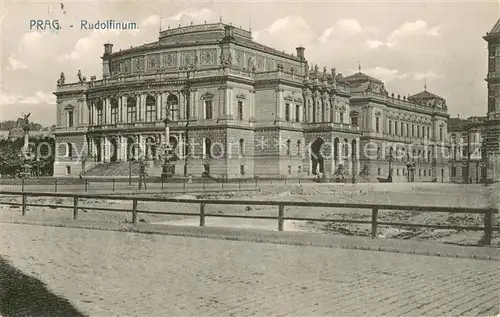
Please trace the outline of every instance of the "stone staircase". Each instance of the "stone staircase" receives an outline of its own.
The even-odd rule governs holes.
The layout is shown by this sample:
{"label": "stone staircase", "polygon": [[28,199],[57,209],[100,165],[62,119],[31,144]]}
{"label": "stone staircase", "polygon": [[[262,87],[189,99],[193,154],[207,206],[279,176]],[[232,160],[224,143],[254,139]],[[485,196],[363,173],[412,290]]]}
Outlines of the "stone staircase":
{"label": "stone staircase", "polygon": [[[84,177],[95,176],[121,177],[129,176],[130,162],[112,162],[110,163],[104,163],[97,166],[88,171],[83,174]],[[138,176],[140,168],[140,163],[136,161],[133,161],[131,167],[131,176]]]}

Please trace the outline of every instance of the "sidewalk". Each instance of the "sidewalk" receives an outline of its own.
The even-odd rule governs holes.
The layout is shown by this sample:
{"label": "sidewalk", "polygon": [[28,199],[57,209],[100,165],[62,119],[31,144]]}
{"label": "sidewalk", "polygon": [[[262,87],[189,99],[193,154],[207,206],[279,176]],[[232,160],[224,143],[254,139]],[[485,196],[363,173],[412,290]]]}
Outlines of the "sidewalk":
{"label": "sidewalk", "polygon": [[96,222],[66,219],[61,219],[50,221],[24,221],[20,220],[2,221],[4,223],[8,223],[73,228],[113,231],[131,232],[177,236],[215,239],[279,244],[352,249],[378,251],[446,257],[479,259],[500,261],[500,248],[491,247],[463,246],[424,241],[380,238],[374,239],[356,236],[333,235],[305,232],[280,232],[267,230],[232,228],[210,227],[179,226],[139,223],[135,225],[106,222]]}

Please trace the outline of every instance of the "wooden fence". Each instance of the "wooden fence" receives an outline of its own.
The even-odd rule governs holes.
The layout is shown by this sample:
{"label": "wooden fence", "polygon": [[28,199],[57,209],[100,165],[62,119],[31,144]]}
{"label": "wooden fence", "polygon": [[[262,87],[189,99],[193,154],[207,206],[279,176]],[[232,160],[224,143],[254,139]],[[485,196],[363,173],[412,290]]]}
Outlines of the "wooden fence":
{"label": "wooden fence", "polygon": [[[45,207],[67,209],[73,209],[73,219],[77,221],[79,209],[99,211],[107,211],[131,213],[132,223],[136,224],[138,213],[147,214],[193,216],[199,217],[200,226],[205,226],[205,217],[218,217],[252,219],[266,219],[277,220],[279,232],[284,230],[284,221],[289,220],[346,223],[371,224],[371,237],[375,239],[378,225],[382,225],[398,227],[446,229],[457,230],[484,231],[483,245],[491,245],[492,232],[500,231],[500,227],[494,227],[492,223],[492,216],[499,211],[494,208],[478,208],[398,205],[355,203],[294,202],[288,201],[227,200],[191,199],[161,198],[151,197],[115,196],[92,194],[21,192],[0,191],[0,196],[21,196],[22,203],[0,202],[0,205],[6,205],[21,206],[21,212],[24,217],[27,211],[27,207]],[[436,212],[472,214],[482,214],[484,218],[484,226],[465,226],[433,224],[416,224],[397,222],[378,222],[378,215],[381,210],[405,212],[405,211]],[[333,219],[301,217],[286,217],[285,212],[285,207],[309,207],[365,209],[371,212],[371,221],[365,220]],[[206,205],[239,205],[278,206],[277,216],[238,215],[234,214],[216,214],[206,213]],[[199,212],[176,212],[160,211],[138,210],[138,201],[145,202],[154,202],[199,204]],[[79,206],[79,202],[83,199],[111,200],[132,201],[130,209]],[[27,197],[46,197],[73,198],[73,205],[31,204],[27,202]]]}

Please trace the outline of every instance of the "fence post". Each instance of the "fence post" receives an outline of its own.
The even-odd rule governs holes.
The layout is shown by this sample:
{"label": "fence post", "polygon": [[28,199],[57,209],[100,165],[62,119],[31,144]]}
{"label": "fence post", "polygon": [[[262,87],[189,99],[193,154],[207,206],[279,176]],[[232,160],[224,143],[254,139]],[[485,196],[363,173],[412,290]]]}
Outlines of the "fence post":
{"label": "fence post", "polygon": [[284,205],[282,204],[279,205],[278,220],[278,229],[279,231],[283,231],[284,223]]}
{"label": "fence post", "polygon": [[89,191],[88,190],[88,181],[89,180],[85,179],[85,192]]}
{"label": "fence post", "polygon": [[186,179],[184,176],[183,181],[183,188],[185,191],[186,185]]}
{"label": "fence post", "polygon": [[492,225],[492,210],[485,212],[484,217],[484,235],[483,244],[488,246],[491,245]]}
{"label": "fence post", "polygon": [[27,209],[26,202],[26,196],[24,193],[22,196],[22,216],[25,216],[26,214],[26,207]]}
{"label": "fence post", "polygon": [[372,239],[377,237],[377,224],[378,212],[378,208],[374,207],[373,209],[372,207],[372,211],[371,228],[371,233]]}
{"label": "fence post", "polygon": [[135,224],[137,223],[137,199],[133,199],[132,217],[132,223]]}
{"label": "fence post", "polygon": [[164,188],[164,179],[165,178],[161,177],[161,189],[163,192]]}
{"label": "fence post", "polygon": [[76,220],[78,219],[78,197],[74,197],[73,214],[73,219]]}
{"label": "fence post", "polygon": [[237,188],[241,189],[241,178],[238,179],[239,187]]}
{"label": "fence post", "polygon": [[54,191],[57,192],[57,178],[55,178],[54,187]]}
{"label": "fence post", "polygon": [[203,190],[207,189],[206,188],[206,178],[201,179],[203,180]]}
{"label": "fence post", "polygon": [[203,202],[201,203],[200,204],[200,227],[204,227],[205,225],[205,203]]}
{"label": "fence post", "polygon": [[115,180],[113,177],[112,184],[113,188],[112,189],[113,193],[115,190]]}
{"label": "fence post", "polygon": [[24,192],[24,190],[25,180],[23,176],[22,181],[22,192]]}

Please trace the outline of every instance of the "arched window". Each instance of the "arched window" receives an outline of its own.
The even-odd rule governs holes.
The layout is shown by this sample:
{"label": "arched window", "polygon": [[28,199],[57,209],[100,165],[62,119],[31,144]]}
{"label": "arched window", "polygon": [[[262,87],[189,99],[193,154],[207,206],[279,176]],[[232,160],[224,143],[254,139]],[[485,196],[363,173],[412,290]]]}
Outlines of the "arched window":
{"label": "arched window", "polygon": [[71,105],[69,105],[65,107],[66,113],[67,123],[67,127],[73,127],[74,123],[74,117],[73,106]]}
{"label": "arched window", "polygon": [[104,117],[103,113],[104,109],[103,101],[101,98],[98,102],[97,107],[97,125],[102,125],[104,122]]}
{"label": "arched window", "polygon": [[210,158],[211,154],[211,149],[212,143],[210,139],[208,138],[206,138],[205,141],[205,145],[204,154],[206,158]]}
{"label": "arched window", "polygon": [[299,139],[297,142],[297,156],[301,156],[301,142]]}
{"label": "arched window", "polygon": [[290,147],[291,141],[289,140],[287,140],[286,145],[286,152],[287,154],[285,155],[290,156],[291,154]]}
{"label": "arched window", "polygon": [[173,121],[178,119],[178,115],[177,113],[179,104],[178,99],[176,95],[171,94],[167,97],[167,101],[166,105],[164,118],[168,118]]}
{"label": "arched window", "polygon": [[111,108],[111,115],[110,120],[111,118],[111,124],[116,124],[118,121],[118,101],[114,98],[110,100]]}
{"label": "arched window", "polygon": [[238,100],[238,120],[243,120],[243,102],[242,100]]}
{"label": "arched window", "polygon": [[127,122],[130,123],[134,123],[136,120],[137,116],[136,99],[133,97],[128,97],[127,100]]}
{"label": "arched window", "polygon": [[152,122],[156,121],[156,98],[150,95],[149,94],[146,98],[146,122]]}
{"label": "arched window", "polygon": [[71,157],[69,158],[73,157],[73,148],[72,143],[68,143],[67,146],[67,157]]}
{"label": "arched window", "polygon": [[243,156],[244,154],[244,140],[242,139],[240,139],[239,142],[240,156]]}

